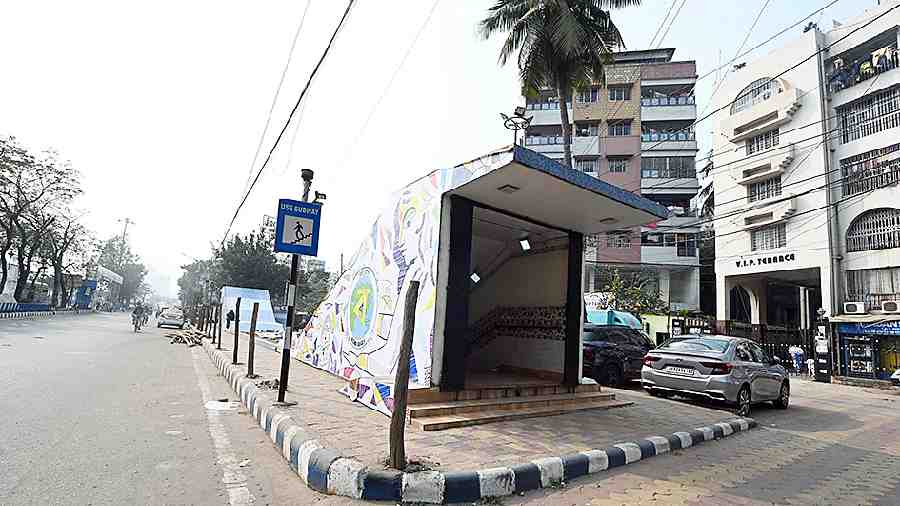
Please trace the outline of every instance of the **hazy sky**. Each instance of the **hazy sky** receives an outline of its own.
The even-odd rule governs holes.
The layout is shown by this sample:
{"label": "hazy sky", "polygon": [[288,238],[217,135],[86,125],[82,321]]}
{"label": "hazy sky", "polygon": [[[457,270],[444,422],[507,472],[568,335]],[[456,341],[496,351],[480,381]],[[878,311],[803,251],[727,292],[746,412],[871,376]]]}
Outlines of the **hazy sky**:
{"label": "hazy sky", "polygon": [[[14,135],[30,149],[56,148],[83,172],[86,192],[77,205],[90,212],[85,219],[102,239],[122,232],[121,217],[136,221],[127,234],[151,270],[150,280],[158,292],[173,295],[181,264],[208,254],[212,243],[219,243],[245,186],[260,133],[306,0],[271,0],[251,2],[201,0],[144,2],[96,1],[0,0],[0,44],[4,53],[0,91],[0,135]],[[300,198],[299,168],[315,170],[314,189],[328,194],[320,240],[320,257],[336,268],[341,251],[350,257],[391,191],[432,169],[463,162],[511,141],[497,114],[521,102],[514,66],[497,67],[498,40],[483,42],[474,27],[494,0],[440,0],[434,15],[364,132],[359,131],[431,8],[434,0],[359,0],[308,95],[296,136],[293,125],[242,211],[233,231],[243,232],[258,226],[264,214],[274,214],[278,198]],[[697,61],[699,75],[732,58],[764,0],[687,0],[662,44],[677,48],[675,59]],[[312,0],[264,147],[268,151],[345,7],[344,0]],[[629,49],[645,49],[670,5],[670,0],[644,0],[644,6],[613,12]],[[771,0],[745,47],[750,48],[828,2],[823,0]],[[875,4],[875,0],[842,0],[814,19],[824,29]],[[702,110],[711,92],[715,74],[697,84],[698,103]],[[742,60],[761,54],[800,34],[800,26]],[[699,133],[708,133],[716,117],[697,126]]]}

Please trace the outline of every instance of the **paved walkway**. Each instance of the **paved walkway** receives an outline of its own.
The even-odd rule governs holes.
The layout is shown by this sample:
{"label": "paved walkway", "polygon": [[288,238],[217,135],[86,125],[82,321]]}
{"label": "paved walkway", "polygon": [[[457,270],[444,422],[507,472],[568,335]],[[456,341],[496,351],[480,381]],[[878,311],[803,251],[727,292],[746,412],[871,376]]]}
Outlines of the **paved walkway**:
{"label": "paved walkway", "polygon": [[[635,392],[617,391],[620,399],[635,400],[635,405],[608,410],[589,410],[548,417],[534,418],[432,432],[425,432],[408,425],[406,434],[407,452],[411,460],[426,460],[434,468],[446,471],[479,469],[520,464],[537,458],[564,455],[661,434],[665,434],[733,419],[731,413],[648,397]],[[374,466],[383,464],[388,454],[389,418],[350,400],[338,391],[345,383],[342,379],[293,359],[287,399],[298,402],[297,413],[324,446],[338,450],[344,455]],[[256,348],[255,372],[261,376],[259,381],[277,377],[280,365],[280,353],[258,344]],[[246,363],[249,337],[242,335],[239,347],[239,362]],[[223,352],[230,360],[233,335],[225,334]]]}
{"label": "paved walkway", "polygon": [[[755,505],[900,505],[900,396],[887,392],[793,379],[792,407],[784,411],[764,406],[756,407],[752,414],[760,427],[741,436],[693,448],[688,452],[673,452],[647,462],[579,480],[562,489],[536,491],[521,497],[507,498],[504,505],[539,504],[543,506],[600,505]],[[662,401],[687,405],[681,401]]]}

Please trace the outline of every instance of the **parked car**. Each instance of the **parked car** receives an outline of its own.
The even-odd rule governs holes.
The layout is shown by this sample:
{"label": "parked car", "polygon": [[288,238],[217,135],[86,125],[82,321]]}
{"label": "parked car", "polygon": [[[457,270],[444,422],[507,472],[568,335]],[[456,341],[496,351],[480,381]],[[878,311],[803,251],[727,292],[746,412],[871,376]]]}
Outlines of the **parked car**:
{"label": "parked car", "polygon": [[185,324],[183,312],[181,310],[174,308],[165,308],[160,314],[157,320],[157,327],[170,326],[178,327],[179,329],[183,329]]}
{"label": "parked car", "polygon": [[785,409],[789,406],[790,388],[788,373],[777,357],[772,357],[756,343],[748,339],[718,335],[697,335],[688,339],[670,340],[650,352],[644,357],[641,378],[643,387],[652,395],[661,396],[679,394],[724,401],[735,406],[738,415],[747,417],[752,403],[770,401],[778,408]]}
{"label": "parked car", "polygon": [[600,384],[609,385],[618,385],[629,379],[636,379],[640,377],[643,358],[654,346],[649,337],[641,331],[626,326],[585,324],[583,330],[583,375],[593,378]]}

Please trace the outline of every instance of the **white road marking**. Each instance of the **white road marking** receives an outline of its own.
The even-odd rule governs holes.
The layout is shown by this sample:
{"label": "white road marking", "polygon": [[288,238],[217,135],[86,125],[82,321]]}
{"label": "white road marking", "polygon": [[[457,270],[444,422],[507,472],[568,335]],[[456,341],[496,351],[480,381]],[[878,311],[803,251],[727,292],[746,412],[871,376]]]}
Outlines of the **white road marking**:
{"label": "white road marking", "polygon": [[232,451],[230,441],[225,427],[219,418],[226,415],[232,410],[224,411],[208,408],[210,402],[214,402],[209,382],[199,365],[202,357],[195,347],[191,349],[195,372],[197,376],[204,403],[207,407],[207,416],[209,432],[215,446],[217,457],[217,462],[222,468],[223,475],[222,479],[227,491],[230,505],[249,505],[255,500],[247,487],[247,480],[239,465],[239,461]]}

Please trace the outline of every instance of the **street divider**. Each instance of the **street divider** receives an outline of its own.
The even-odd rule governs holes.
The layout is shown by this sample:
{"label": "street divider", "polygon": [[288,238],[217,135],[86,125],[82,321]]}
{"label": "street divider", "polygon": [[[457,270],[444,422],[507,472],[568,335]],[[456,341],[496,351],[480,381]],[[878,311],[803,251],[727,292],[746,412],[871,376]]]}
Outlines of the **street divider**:
{"label": "street divider", "polygon": [[254,381],[246,377],[245,371],[204,339],[203,347],[215,365],[291,467],[308,486],[317,492],[369,500],[415,502],[435,504],[469,502],[521,493],[542,488],[554,487],[578,477],[630,464],[672,451],[686,449],[704,442],[723,438],[757,427],[752,418],[737,418],[699,428],[687,429],[664,436],[655,436],[569,455],[548,457],[513,466],[469,471],[422,471],[409,473],[397,470],[373,469],[354,459],[343,457],[340,451],[326,448],[306,430],[306,424],[261,395]]}

